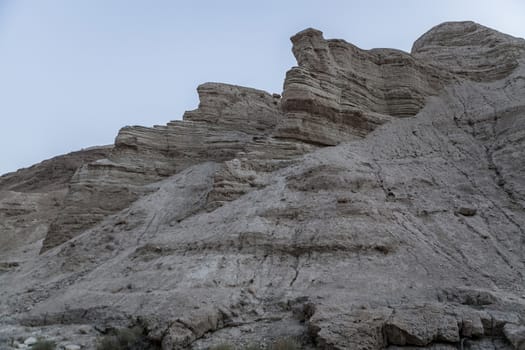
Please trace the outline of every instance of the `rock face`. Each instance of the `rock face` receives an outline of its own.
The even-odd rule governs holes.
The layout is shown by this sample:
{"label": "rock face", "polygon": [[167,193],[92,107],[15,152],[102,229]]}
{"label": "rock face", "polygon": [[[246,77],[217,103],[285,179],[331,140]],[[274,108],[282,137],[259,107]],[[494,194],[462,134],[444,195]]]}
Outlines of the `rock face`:
{"label": "rock face", "polygon": [[119,133],[115,141],[115,146],[107,158],[87,164],[78,171],[72,180],[70,189],[65,199],[66,208],[56,217],[44,242],[42,252],[64,242],[98,223],[107,216],[123,209],[138,198],[148,192],[144,185],[166,178],[192,165],[208,161],[219,162],[247,156],[257,162],[266,159],[264,167],[269,167],[314,149],[312,145],[284,142],[271,138],[270,135],[281,116],[280,107],[280,99],[260,90],[216,83],[209,83],[199,86],[200,104],[198,110],[186,112],[183,121],[173,121],[164,126],[157,126],[153,128],[139,127],[124,127]]}
{"label": "rock face", "polygon": [[417,60],[409,54],[398,50],[386,49],[362,50],[353,45],[341,40],[325,40],[319,30],[307,29],[292,37],[293,51],[299,65],[288,72],[285,80],[282,106],[285,116],[279,125],[276,136],[297,139],[316,144],[335,145],[343,141],[349,141],[363,137],[380,125],[397,117],[406,117],[413,116],[424,106],[426,97],[436,94],[452,76],[422,60]]}
{"label": "rock face", "polygon": [[455,23],[446,23],[437,26],[417,40],[413,46],[411,55],[418,59],[423,60],[440,69],[470,80],[485,82],[496,80],[503,78],[520,65],[524,52],[524,40],[500,33],[472,22],[459,22]]}
{"label": "rock face", "polygon": [[41,242],[46,236],[52,221],[59,213],[65,209],[64,202],[70,182],[78,168],[85,164],[107,157],[112,147],[96,147],[90,149],[74,152],[48,160],[34,166],[1,176],[0,181],[0,268],[8,266],[16,266],[19,260],[24,260],[40,249]]}
{"label": "rock face", "polygon": [[[523,349],[525,322],[525,42],[469,21],[438,25],[416,41],[411,54],[389,49],[362,50],[341,40],[325,40],[318,30],[308,29],[291,38],[298,65],[287,72],[282,97],[257,90],[210,82],[199,87],[200,107],[184,114],[184,119],[153,128],[125,127],[119,132],[113,148],[57,181],[37,176],[31,186],[46,188],[54,183],[68,184],[55,210],[51,201],[20,192],[3,194],[0,204],[7,208],[13,229],[29,213],[14,210],[17,202],[35,206],[34,219],[47,225],[37,236],[46,236],[39,256],[34,248],[15,263],[4,256],[0,271],[0,340],[26,336],[28,328],[50,336],[57,329],[85,348],[94,348],[97,334],[115,327],[141,326],[143,340],[163,349],[204,348],[226,342],[242,345],[267,343],[281,337],[294,337],[307,349]],[[27,177],[19,172],[0,181],[0,189],[26,187]],[[85,327],[81,345],[72,334],[80,326]],[[0,238],[11,243],[6,229]]]}

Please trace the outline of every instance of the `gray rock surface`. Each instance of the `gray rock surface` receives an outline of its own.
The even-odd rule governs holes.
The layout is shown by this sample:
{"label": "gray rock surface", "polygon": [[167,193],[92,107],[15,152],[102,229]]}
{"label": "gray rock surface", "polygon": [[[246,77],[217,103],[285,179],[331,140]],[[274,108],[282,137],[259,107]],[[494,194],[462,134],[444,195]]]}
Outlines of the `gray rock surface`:
{"label": "gray rock surface", "polygon": [[59,213],[65,209],[64,200],[68,191],[68,187],[75,173],[80,166],[107,157],[112,147],[97,147],[67,154],[44,161],[37,165],[0,176],[0,271],[13,268],[19,265],[18,261],[22,261],[37,254],[53,220]]}
{"label": "gray rock surface", "polygon": [[506,323],[503,329],[505,336],[510,342],[514,347],[516,349],[521,350],[525,349],[525,326],[520,326],[510,323]]}
{"label": "gray rock surface", "polygon": [[436,94],[453,76],[442,70],[430,65],[424,60],[418,60],[408,53],[392,49],[383,49],[363,50],[342,40],[325,40],[319,30],[307,29],[292,37],[293,51],[299,66],[291,69],[286,76],[282,101],[282,108],[285,116],[278,125],[276,136],[297,139],[312,143],[326,145],[335,145],[342,141],[348,141],[364,137],[378,126],[395,118],[413,116],[424,106],[426,97]]}
{"label": "gray rock surface", "polygon": [[[295,337],[306,349],[522,349],[525,323],[525,42],[471,22],[453,22],[436,26],[417,40],[411,54],[389,49],[362,50],[341,40],[325,40],[318,30],[308,29],[291,38],[298,65],[288,72],[282,95],[212,82],[199,87],[200,107],[184,115],[184,120],[150,128],[128,126],[120,131],[112,151],[104,158],[82,165],[72,177],[60,211],[52,212],[45,201],[40,204],[51,222],[41,254],[18,258],[17,265],[0,270],[0,338],[7,333],[14,339],[31,329],[48,335],[58,328],[71,343],[94,349],[97,338],[113,328],[141,326],[146,340],[163,349],[204,348],[226,342],[242,345],[270,343],[278,338]],[[0,203],[35,202],[16,193]],[[88,327],[80,341],[73,337],[80,327]],[[28,214],[14,211],[12,220]]]}
{"label": "gray rock surface", "polygon": [[62,243],[100,222],[105,217],[123,209],[148,191],[142,186],[171,176],[192,165],[207,161],[228,161],[238,156],[250,156],[254,162],[263,162],[262,167],[271,169],[280,163],[316,148],[307,144],[285,142],[269,137],[281,115],[280,108],[280,99],[260,90],[216,83],[207,83],[198,87],[200,99],[199,109],[185,113],[183,121],[173,121],[164,126],[157,126],[150,128],[135,126],[121,129],[115,141],[115,146],[107,158],[87,164],[80,169],[72,180],[69,191],[65,199],[66,208],[55,219],[50,228],[50,233],[44,242],[43,251]]}

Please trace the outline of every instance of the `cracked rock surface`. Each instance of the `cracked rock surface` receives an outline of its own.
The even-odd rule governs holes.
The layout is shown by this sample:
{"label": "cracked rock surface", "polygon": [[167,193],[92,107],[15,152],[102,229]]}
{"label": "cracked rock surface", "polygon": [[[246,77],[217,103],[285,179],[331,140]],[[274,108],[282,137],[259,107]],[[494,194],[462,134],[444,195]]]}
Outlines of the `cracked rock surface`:
{"label": "cracked rock surface", "polygon": [[[126,127],[119,132],[114,146],[86,161],[78,161],[75,171],[49,180],[45,175],[28,182],[23,170],[0,178],[0,240],[10,245],[0,248],[0,342],[12,347],[12,339],[35,334],[65,342],[69,337],[86,349],[95,348],[96,339],[111,328],[139,326],[153,349],[203,349],[226,342],[238,345],[267,344],[279,338],[295,337],[305,349],[437,349],[524,350],[525,342],[525,41],[470,22],[448,22],[433,28],[416,41],[411,53],[388,49],[362,50],[341,40],[326,40],[318,30],[308,29],[292,36],[293,52],[299,64],[287,73],[282,96],[254,89],[215,83],[199,86],[200,107],[185,114],[183,120],[152,128]],[[24,226],[29,217],[33,226]]]}

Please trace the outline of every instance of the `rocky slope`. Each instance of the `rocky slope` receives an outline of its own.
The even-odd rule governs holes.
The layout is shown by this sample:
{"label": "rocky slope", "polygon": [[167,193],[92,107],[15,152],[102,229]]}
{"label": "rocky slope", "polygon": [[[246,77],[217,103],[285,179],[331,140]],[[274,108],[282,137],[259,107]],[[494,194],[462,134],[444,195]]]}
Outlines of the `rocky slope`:
{"label": "rocky slope", "polygon": [[[26,211],[4,211],[0,240],[21,243],[0,252],[0,341],[12,347],[13,339],[37,334],[58,341],[61,346],[73,343],[94,349],[96,339],[113,327],[140,327],[145,342],[162,349],[205,348],[227,341],[239,345],[268,343],[280,337],[296,337],[304,348],[335,349],[525,349],[525,41],[467,21],[437,25],[415,42],[411,54],[391,49],[362,50],[341,40],[326,40],[318,30],[308,29],[291,37],[298,64],[287,73],[282,96],[242,87],[213,83],[199,86],[200,108],[185,114],[183,120],[152,128],[126,127],[119,132],[114,147],[76,164],[76,173],[56,179],[19,172],[0,178],[1,207],[36,206],[30,219]],[[45,198],[32,197],[39,187]],[[56,206],[49,198],[61,194]],[[31,247],[15,261],[19,250]]]}
{"label": "rocky slope", "polygon": [[96,147],[56,157],[31,167],[8,174],[0,176],[0,269],[9,267],[18,266],[18,261],[33,257],[41,249],[41,242],[48,234],[50,225],[56,216],[65,209],[64,200],[68,191],[68,187],[75,172],[81,166],[106,157],[110,153],[111,146],[106,147]]}

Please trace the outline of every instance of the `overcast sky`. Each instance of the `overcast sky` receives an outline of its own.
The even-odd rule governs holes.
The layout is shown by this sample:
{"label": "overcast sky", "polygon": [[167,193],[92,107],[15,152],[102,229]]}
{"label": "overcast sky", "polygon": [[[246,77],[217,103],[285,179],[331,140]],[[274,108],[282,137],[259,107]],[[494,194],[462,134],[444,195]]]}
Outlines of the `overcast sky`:
{"label": "overcast sky", "polygon": [[109,0],[0,0],[0,174],[25,167],[50,157],[86,147],[112,143],[120,127],[127,125],[141,125],[150,126],[181,118],[184,111],[196,108],[198,101],[195,89],[202,82],[217,81],[253,87],[280,93],[285,73],[294,63],[289,36],[307,27],[320,28],[326,38],[342,38],[363,48],[391,47],[409,51],[414,40],[434,25],[451,20],[472,20],[515,36],[525,37],[525,2],[520,0],[380,1],[329,1],[287,0],[243,1]]}

